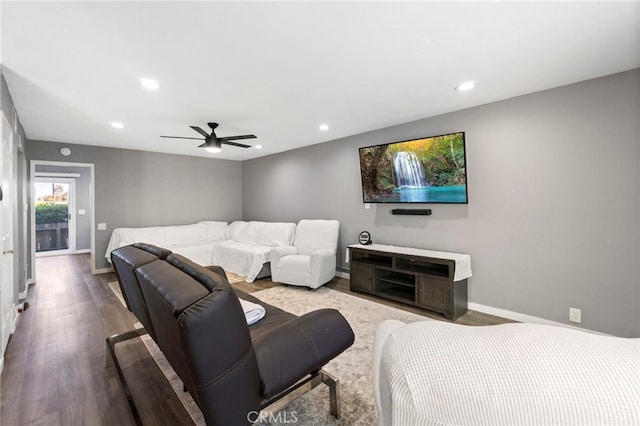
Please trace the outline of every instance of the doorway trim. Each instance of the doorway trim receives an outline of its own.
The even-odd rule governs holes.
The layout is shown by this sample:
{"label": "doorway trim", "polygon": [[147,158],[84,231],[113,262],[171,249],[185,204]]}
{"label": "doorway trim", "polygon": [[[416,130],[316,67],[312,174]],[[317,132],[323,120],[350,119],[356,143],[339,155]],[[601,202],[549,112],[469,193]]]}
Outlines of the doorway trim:
{"label": "doorway trim", "polygon": [[91,226],[90,238],[91,270],[92,274],[96,274],[95,261],[95,163],[89,163],[67,162],[38,160],[30,160],[30,199],[29,203],[31,234],[30,260],[31,278],[30,283],[36,283],[35,252],[35,206],[33,200],[35,192],[35,182],[36,174],[35,170],[37,165],[49,165],[67,167],[86,167],[90,169],[90,228]]}

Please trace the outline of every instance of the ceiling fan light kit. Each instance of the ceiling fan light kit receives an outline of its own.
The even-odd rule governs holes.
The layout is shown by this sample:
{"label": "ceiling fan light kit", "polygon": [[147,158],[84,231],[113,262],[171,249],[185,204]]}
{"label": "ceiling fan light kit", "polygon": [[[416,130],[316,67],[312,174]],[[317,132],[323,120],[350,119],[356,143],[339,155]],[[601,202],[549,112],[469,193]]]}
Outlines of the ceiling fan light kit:
{"label": "ceiling fan light kit", "polygon": [[[250,148],[252,146],[234,142],[235,140],[250,139],[256,138],[256,136],[252,134],[246,135],[241,135],[222,137],[217,137],[214,130],[218,127],[218,123],[212,122],[208,122],[208,126],[212,129],[210,134],[198,126],[189,126],[204,137],[204,143],[197,147],[205,148],[206,152],[217,153],[221,151],[221,145],[225,144],[243,148]],[[184,137],[176,136],[160,136],[163,138],[192,139],[199,140],[203,140],[203,138]]]}

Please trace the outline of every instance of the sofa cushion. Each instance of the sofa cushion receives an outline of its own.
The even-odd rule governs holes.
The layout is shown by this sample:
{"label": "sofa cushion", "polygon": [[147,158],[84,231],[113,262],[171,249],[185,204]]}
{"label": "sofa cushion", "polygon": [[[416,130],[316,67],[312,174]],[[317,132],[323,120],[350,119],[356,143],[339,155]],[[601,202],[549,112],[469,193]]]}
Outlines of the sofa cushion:
{"label": "sofa cushion", "polygon": [[204,240],[206,233],[206,225],[199,223],[197,224],[170,226],[165,227],[165,241],[167,246],[170,246],[186,244],[194,244]]}
{"label": "sofa cushion", "polygon": [[155,333],[146,306],[143,294],[135,275],[135,269],[141,266],[152,262],[156,260],[163,254],[165,259],[168,252],[164,251],[155,247],[141,244],[135,244],[116,249],[111,253],[114,268],[122,294],[128,308],[140,321],[151,336],[155,339]]}
{"label": "sofa cushion", "polygon": [[253,221],[247,224],[234,238],[236,241],[249,244],[273,247],[282,246],[290,246],[293,242],[295,231],[295,224],[291,223],[272,223]]}
{"label": "sofa cushion", "polygon": [[176,253],[186,257],[196,263],[205,266],[213,265],[213,252],[217,243],[212,241],[204,241],[199,243],[184,244],[175,246],[171,246],[171,250]]}
{"label": "sofa cushion", "polygon": [[143,242],[156,245],[163,245],[165,240],[165,227],[144,227],[142,228],[119,228],[114,230],[116,245],[113,249],[127,245]]}
{"label": "sofa cushion", "polygon": [[241,232],[248,223],[249,222],[241,221],[235,221],[230,224],[229,224],[224,233],[223,239],[227,240],[235,240],[239,232]]}
{"label": "sofa cushion", "polygon": [[178,254],[172,254],[166,258],[166,261],[176,268],[188,275],[206,288],[210,292],[211,292],[223,287],[228,281],[225,273],[223,269],[216,266],[205,267],[195,263],[185,257]]}
{"label": "sofa cushion", "polygon": [[255,340],[279,325],[296,318],[296,316],[279,308],[275,307],[264,302],[248,293],[243,292],[239,290],[234,289],[239,298],[260,305],[265,308],[265,315],[263,319],[249,326],[249,330],[251,335],[251,339]]}
{"label": "sofa cushion", "polygon": [[204,239],[208,241],[214,241],[219,240],[223,238],[228,224],[227,222],[219,221],[200,221],[199,224],[203,224],[205,228],[205,235]]}
{"label": "sofa cushion", "polygon": [[223,266],[225,270],[239,275],[246,276],[246,281],[251,282],[255,279],[262,268],[264,263],[269,261],[268,257],[272,247],[261,246],[243,243],[231,240],[217,242],[213,255],[213,264]]}

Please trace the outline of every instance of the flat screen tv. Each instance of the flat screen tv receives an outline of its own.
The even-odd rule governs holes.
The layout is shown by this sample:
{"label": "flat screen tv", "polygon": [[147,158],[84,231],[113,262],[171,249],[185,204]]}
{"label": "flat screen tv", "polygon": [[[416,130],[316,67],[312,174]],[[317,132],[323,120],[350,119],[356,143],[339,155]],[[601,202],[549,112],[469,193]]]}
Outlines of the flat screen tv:
{"label": "flat screen tv", "polygon": [[363,197],[364,203],[441,203],[468,204],[465,145],[465,132],[455,133],[359,148],[359,152]]}

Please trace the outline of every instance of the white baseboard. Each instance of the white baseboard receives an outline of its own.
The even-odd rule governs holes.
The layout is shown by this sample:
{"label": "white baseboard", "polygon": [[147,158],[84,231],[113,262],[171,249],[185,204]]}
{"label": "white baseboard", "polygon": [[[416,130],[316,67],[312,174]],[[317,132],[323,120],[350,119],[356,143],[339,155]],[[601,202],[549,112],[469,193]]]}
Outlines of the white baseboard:
{"label": "white baseboard", "polygon": [[606,335],[606,334],[588,329],[554,321],[529,315],[502,309],[470,302],[468,304],[468,308],[472,310],[496,316],[520,322],[556,326],[574,329],[601,335]]}
{"label": "white baseboard", "polygon": [[83,249],[79,250],[76,250],[74,254],[86,254],[91,253],[91,249]]}
{"label": "white baseboard", "polygon": [[348,279],[350,278],[350,274],[348,272],[336,271],[336,276],[342,278]]}
{"label": "white baseboard", "polygon": [[110,268],[105,268],[95,269],[93,272],[92,270],[93,275],[97,275],[102,274],[113,272],[113,268],[109,267]]}
{"label": "white baseboard", "polygon": [[25,289],[24,291],[19,293],[18,296],[18,300],[22,300],[26,298],[27,296],[29,286],[35,284],[35,282],[34,280],[30,278],[25,283]]}
{"label": "white baseboard", "polygon": [[13,305],[12,309],[13,315],[12,322],[11,320],[10,334],[14,334],[16,329],[20,314],[19,314],[18,310],[20,309],[22,310],[24,305],[21,303],[17,305]]}

